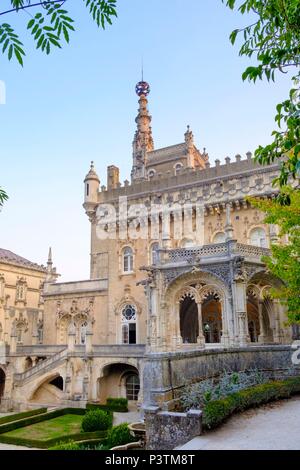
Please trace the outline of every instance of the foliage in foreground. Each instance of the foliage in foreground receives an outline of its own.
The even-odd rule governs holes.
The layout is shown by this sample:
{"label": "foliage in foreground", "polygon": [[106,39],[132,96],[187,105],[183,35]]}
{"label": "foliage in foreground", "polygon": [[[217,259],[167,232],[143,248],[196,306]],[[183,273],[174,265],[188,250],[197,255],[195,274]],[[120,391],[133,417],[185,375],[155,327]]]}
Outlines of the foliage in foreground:
{"label": "foliage in foreground", "polygon": [[273,200],[261,200],[251,199],[251,204],[266,213],[265,223],[271,224],[275,224],[279,226],[279,237],[288,236],[288,240],[283,243],[279,240],[277,244],[272,244],[271,249],[271,257],[262,257],[269,271],[275,276],[281,279],[284,283],[271,291],[272,297],[280,300],[281,303],[287,307],[288,324],[300,324],[300,191],[288,187],[284,187],[283,192],[288,199],[289,205],[282,205],[281,201]]}
{"label": "foliage in foreground", "polygon": [[191,385],[186,388],[181,397],[181,405],[185,410],[194,409],[201,409],[208,403],[214,400],[218,400],[227,396],[232,393],[237,392],[255,385],[265,383],[268,379],[259,370],[247,370],[249,371],[235,372],[231,372],[225,371],[218,380],[213,378],[197,383]]}
{"label": "foliage in foreground", "polygon": [[276,72],[285,73],[293,68],[297,71],[293,79],[294,86],[291,90],[288,98],[277,106],[275,121],[279,129],[273,131],[274,140],[268,146],[259,146],[255,153],[256,160],[263,165],[277,161],[280,165],[280,173],[273,183],[282,186],[287,185],[289,177],[299,178],[300,174],[300,100],[299,85],[300,73],[299,69],[300,61],[300,15],[299,0],[245,0],[241,1],[235,0],[221,0],[231,9],[238,8],[241,14],[250,14],[255,20],[245,28],[233,30],[230,37],[232,44],[236,42],[238,38],[242,37],[244,41],[240,49],[240,55],[250,58],[254,56],[256,60],[255,65],[247,67],[243,74],[243,80],[247,79],[255,83],[257,79],[275,80]]}
{"label": "foliage in foreground", "polygon": [[107,437],[107,441],[109,448],[125,445],[134,441],[135,440],[133,436],[131,436],[128,426],[128,423],[122,423],[121,425],[115,426],[111,429],[108,432]]}
{"label": "foliage in foreground", "polygon": [[1,211],[1,206],[2,208],[4,202],[8,199],[8,196],[6,192],[0,187],[0,209]]}
{"label": "foliage in foreground", "polygon": [[263,384],[231,394],[225,398],[207,403],[203,409],[203,426],[207,429],[213,429],[220,425],[234,413],[243,411],[275,400],[287,398],[295,394],[300,393],[300,376],[282,381],[276,381]]}
{"label": "foliage in foreground", "polygon": [[[78,0],[46,0],[37,2],[32,0],[10,0],[10,9],[2,7],[0,10],[0,16],[10,16],[15,13],[20,13],[22,19],[27,20],[27,16],[22,13],[26,12],[37,11],[34,15],[30,14],[31,19],[27,23],[27,30],[34,42],[35,42],[36,48],[49,55],[52,48],[61,48],[63,43],[69,43],[71,33],[75,32],[74,21],[70,16],[69,11],[64,7]],[[25,53],[23,43],[13,27],[8,22],[0,23],[0,45],[2,54],[6,54],[10,61],[14,57],[23,67]],[[93,21],[104,30],[107,24],[111,25],[113,18],[117,16],[116,5],[117,0],[81,0],[82,6],[85,6]]]}

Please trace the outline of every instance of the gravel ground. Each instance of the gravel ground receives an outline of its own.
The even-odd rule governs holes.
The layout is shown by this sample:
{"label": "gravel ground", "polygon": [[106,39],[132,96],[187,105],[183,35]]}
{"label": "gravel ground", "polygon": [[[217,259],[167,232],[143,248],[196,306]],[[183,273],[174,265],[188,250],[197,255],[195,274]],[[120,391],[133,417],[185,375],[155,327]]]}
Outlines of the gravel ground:
{"label": "gravel ground", "polygon": [[264,406],[258,409],[250,410],[233,417],[226,423],[218,429],[207,433],[192,440],[178,449],[183,450],[300,450],[300,397],[296,397],[291,399],[272,403]]}

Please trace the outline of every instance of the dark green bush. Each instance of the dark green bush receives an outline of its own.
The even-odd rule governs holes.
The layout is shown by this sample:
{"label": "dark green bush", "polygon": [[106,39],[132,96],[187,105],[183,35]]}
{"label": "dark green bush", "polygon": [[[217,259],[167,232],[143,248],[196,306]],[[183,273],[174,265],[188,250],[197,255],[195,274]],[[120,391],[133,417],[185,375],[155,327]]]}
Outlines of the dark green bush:
{"label": "dark green bush", "polygon": [[256,407],[274,400],[288,398],[292,395],[300,392],[300,376],[282,381],[276,381],[258,385],[229,395],[225,398],[209,402],[204,406],[203,413],[203,424],[204,428],[213,429],[222,423],[235,412],[243,411],[251,407]]}
{"label": "dark green bush", "polygon": [[125,398],[108,398],[106,403],[108,407],[113,407],[111,408],[117,407],[125,409],[128,409],[128,400]]}
{"label": "dark green bush", "polygon": [[87,412],[83,418],[81,427],[83,432],[90,432],[103,431],[109,429],[112,425],[112,413],[107,411],[102,410],[92,410]]}
{"label": "dark green bush", "polygon": [[133,435],[132,437],[128,428],[128,423],[122,423],[121,425],[115,426],[111,429],[108,431],[107,438],[107,442],[109,446],[109,448],[111,448],[124,445],[134,441]]}
{"label": "dark green bush", "polygon": [[30,417],[46,413],[47,412],[47,408],[39,408],[41,409],[37,409],[19,413],[14,414],[10,415],[0,418],[0,425],[9,423],[15,421],[16,421]]}

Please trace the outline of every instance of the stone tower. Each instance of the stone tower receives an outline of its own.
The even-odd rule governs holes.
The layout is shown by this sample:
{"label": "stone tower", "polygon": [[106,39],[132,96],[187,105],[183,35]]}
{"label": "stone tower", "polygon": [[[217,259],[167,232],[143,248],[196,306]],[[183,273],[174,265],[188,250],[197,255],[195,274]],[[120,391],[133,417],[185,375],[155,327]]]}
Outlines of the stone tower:
{"label": "stone tower", "polygon": [[148,83],[143,80],[136,85],[136,94],[140,97],[138,114],[136,118],[137,128],[133,143],[133,165],[131,177],[132,177],[132,181],[145,179],[146,175],[147,153],[154,150],[154,141],[153,141],[151,124],[152,118],[150,114],[149,114],[147,97],[150,92],[150,87]]}

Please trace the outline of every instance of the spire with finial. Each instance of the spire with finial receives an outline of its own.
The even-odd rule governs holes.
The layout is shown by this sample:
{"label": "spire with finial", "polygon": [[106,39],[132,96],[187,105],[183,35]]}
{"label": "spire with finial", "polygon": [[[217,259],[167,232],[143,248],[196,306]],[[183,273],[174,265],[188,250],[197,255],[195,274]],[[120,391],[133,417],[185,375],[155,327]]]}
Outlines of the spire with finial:
{"label": "spire with finial", "polygon": [[57,277],[58,277],[56,270],[57,269],[53,267],[52,253],[52,249],[50,246],[48,254],[47,267],[47,273],[45,281],[48,282],[56,282]]}
{"label": "spire with finial", "polygon": [[146,174],[145,170],[147,158],[147,153],[154,150],[154,143],[153,141],[151,124],[152,118],[148,109],[148,102],[147,97],[150,92],[150,86],[143,78],[143,66],[142,68],[142,80],[136,86],[136,93],[139,97],[139,104],[138,115],[136,118],[137,128],[133,143],[133,163],[132,176],[133,180],[145,178]]}
{"label": "spire with finial", "polygon": [[52,249],[50,246],[48,254],[47,269],[48,272],[52,272],[53,265],[52,256]]}

